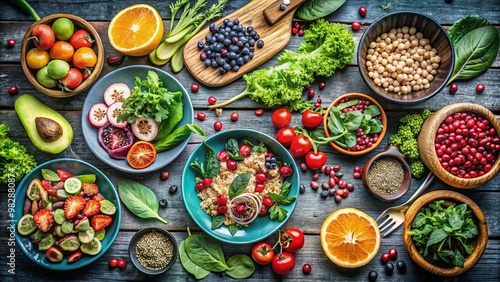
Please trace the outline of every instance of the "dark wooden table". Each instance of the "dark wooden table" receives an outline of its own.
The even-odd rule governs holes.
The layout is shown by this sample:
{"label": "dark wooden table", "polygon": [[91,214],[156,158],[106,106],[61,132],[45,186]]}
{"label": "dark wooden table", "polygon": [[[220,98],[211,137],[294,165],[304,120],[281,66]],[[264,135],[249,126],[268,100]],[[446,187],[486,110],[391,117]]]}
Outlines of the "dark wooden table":
{"label": "dark wooden table", "polygon": [[[160,210],[160,215],[169,220],[167,226],[155,220],[138,219],[123,206],[123,216],[119,234],[113,245],[99,260],[84,268],[68,272],[54,272],[41,267],[29,261],[17,247],[15,254],[15,276],[9,273],[7,263],[9,233],[7,227],[7,190],[5,186],[0,187],[0,281],[30,281],[77,280],[82,281],[127,280],[142,281],[146,280],[191,281],[196,280],[184,270],[179,261],[166,273],[157,277],[149,277],[138,272],[129,261],[127,250],[129,240],[137,230],[145,227],[158,226],[172,231],[179,242],[187,236],[186,227],[196,232],[200,231],[187,213],[179,193],[168,195],[168,186],[180,183],[182,169],[191,152],[200,144],[201,138],[194,136],[185,150],[174,164],[167,166],[172,176],[166,181],[160,180],[159,172],[129,176],[110,168],[93,155],[83,140],[80,123],[82,105],[88,92],[66,99],[55,99],[37,92],[30,84],[22,72],[19,53],[22,38],[26,30],[33,22],[30,17],[1,1],[0,6],[0,115],[0,122],[8,125],[11,129],[10,137],[26,146],[38,163],[61,157],[79,158],[93,164],[104,172],[115,183],[122,178],[130,177],[152,188],[158,198],[166,198],[169,202],[168,208]],[[329,158],[328,165],[340,164],[346,180],[354,183],[356,188],[342,203],[336,204],[332,198],[322,199],[317,192],[309,189],[299,196],[295,212],[287,222],[285,227],[299,227],[307,234],[304,248],[296,254],[297,266],[290,274],[282,277],[273,273],[270,266],[258,267],[249,280],[344,281],[366,281],[368,272],[375,269],[379,274],[379,281],[497,281],[500,276],[500,178],[496,178],[486,185],[470,190],[459,191],[474,200],[482,209],[487,219],[489,230],[489,241],[483,257],[472,270],[456,278],[446,279],[432,275],[417,266],[409,257],[403,245],[401,227],[382,241],[380,250],[376,258],[366,266],[355,270],[340,269],[328,260],[320,247],[319,232],[322,222],[334,210],[344,207],[356,207],[375,217],[388,207],[406,201],[421,181],[413,181],[411,189],[403,198],[393,203],[384,203],[371,196],[364,190],[361,181],[352,177],[353,166],[361,166],[368,158],[387,147],[387,136],[382,144],[369,154],[358,157],[348,157],[324,146]],[[390,12],[401,11],[417,11],[430,15],[446,27],[465,15],[479,14],[487,18],[491,23],[500,28],[500,4],[498,0],[476,1],[455,0],[450,4],[442,0],[400,1],[349,1],[327,19],[349,25],[354,20],[363,22],[362,30],[353,33],[357,43],[366,27],[378,17]],[[70,148],[55,156],[43,153],[36,149],[28,138],[13,108],[15,97],[8,94],[8,87],[16,85],[21,93],[30,93],[62,113],[73,126],[75,137]],[[451,103],[462,102],[478,103],[500,114],[500,62],[499,57],[488,71],[474,79],[457,82],[460,90],[452,96],[446,88],[433,98],[420,104],[409,106],[381,102],[389,117],[388,137],[396,131],[399,117],[408,112],[417,112],[426,107],[433,111]],[[258,118],[253,111],[261,106],[248,99],[243,99],[225,108],[222,116],[216,117],[215,112],[207,110],[207,96],[214,95],[222,102],[245,89],[245,82],[240,79],[222,88],[209,88],[202,85],[198,93],[190,93],[195,112],[202,111],[208,114],[204,122],[196,121],[209,135],[215,134],[213,123],[217,118],[223,122],[225,131],[232,128],[252,128],[274,136],[276,131],[269,122],[272,109],[265,109],[265,114]],[[31,4],[42,17],[54,13],[71,13],[84,18],[92,23],[101,35],[107,55],[117,53],[110,45],[107,38],[107,28],[110,20],[118,11],[137,2],[132,0],[116,1],[45,1],[31,0]],[[342,93],[353,92],[369,93],[358,72],[356,58],[351,65],[325,80],[326,88],[317,92],[326,105]],[[398,260],[404,260],[409,268],[406,274],[393,273],[391,277],[384,273],[379,255],[394,246],[399,252]],[[144,1],[156,7],[168,27],[170,16],[167,5],[173,1]],[[249,253],[252,245],[236,245],[222,244],[225,254]],[[113,257],[126,259],[129,263],[124,270],[108,269],[108,260]],[[188,89],[195,80],[185,69],[174,76]],[[138,64],[151,64],[146,57],[127,58],[122,66]],[[235,11],[249,0],[234,0],[227,4],[226,14]],[[456,190],[435,179],[428,190],[445,189]],[[290,41],[286,49],[295,50],[302,39],[295,36]],[[300,173],[302,183],[308,187],[313,172]],[[232,280],[221,275],[212,273],[205,279],[211,281]],[[357,11],[360,5],[365,5],[369,11],[365,18],[360,17]],[[475,93],[475,86],[478,82],[484,84],[486,89],[481,95]],[[302,274],[302,266],[305,262],[313,267],[310,275]],[[16,39],[17,43],[14,48],[6,48],[5,41],[10,38]],[[236,110],[241,118],[236,122],[230,122],[230,114]],[[118,68],[105,65],[101,76]],[[300,116],[296,112],[291,124],[299,126]],[[274,57],[262,67],[275,65],[277,61]],[[389,10],[382,10],[379,5],[391,3]],[[161,68],[171,73],[170,65]],[[312,87],[317,89],[317,81]]]}

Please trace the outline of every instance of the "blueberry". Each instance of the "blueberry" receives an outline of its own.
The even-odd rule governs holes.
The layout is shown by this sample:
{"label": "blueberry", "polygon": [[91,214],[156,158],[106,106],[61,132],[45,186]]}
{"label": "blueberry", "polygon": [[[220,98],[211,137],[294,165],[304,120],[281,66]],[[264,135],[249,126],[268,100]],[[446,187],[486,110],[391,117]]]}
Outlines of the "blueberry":
{"label": "blueberry", "polygon": [[210,46],[206,45],[203,47],[203,51],[207,51],[210,50]]}
{"label": "blueberry", "polygon": [[227,18],[226,17],[223,21],[223,24],[226,25],[231,21]]}
{"label": "blueberry", "polygon": [[260,39],[260,35],[256,34],[253,38],[253,39],[258,40]]}
{"label": "blueberry", "polygon": [[233,67],[237,65],[236,60],[234,60],[234,59],[230,61],[229,64]]}
{"label": "blueberry", "polygon": [[223,69],[226,71],[227,71],[231,69],[231,66],[227,63],[223,65]]}
{"label": "blueberry", "polygon": [[178,188],[178,186],[176,185],[171,185],[168,192],[171,194],[173,194],[177,192]]}
{"label": "blueberry", "polygon": [[249,56],[251,60],[254,56],[254,53],[253,52],[249,52],[248,56]]}
{"label": "blueberry", "polygon": [[207,43],[211,41],[212,37],[211,35],[207,35],[206,37],[205,35],[205,40]]}
{"label": "blueberry", "polygon": [[252,26],[248,26],[247,28],[247,32],[250,32],[254,30]]}
{"label": "blueberry", "polygon": [[384,265],[386,266],[384,266],[386,274],[390,275],[392,274],[394,269],[394,265],[392,263],[388,262],[388,263]]}
{"label": "blueberry", "polygon": [[371,281],[376,281],[376,280],[378,277],[378,273],[375,271],[370,271],[368,275],[368,280]]}
{"label": "blueberry", "polygon": [[205,66],[209,67],[210,66],[211,66],[212,61],[210,60],[212,59],[206,59],[204,62]]}
{"label": "blueberry", "polygon": [[255,42],[255,39],[251,38],[248,42],[250,46],[254,46]]}
{"label": "blueberry", "polygon": [[244,47],[241,51],[241,52],[243,55],[247,55],[249,53],[249,49],[246,47]]}
{"label": "blueberry", "polygon": [[220,33],[217,37],[217,41],[219,42],[223,42],[225,38],[225,36],[221,34]]}
{"label": "blueberry", "polygon": [[329,195],[328,190],[322,190],[320,196],[323,198],[327,198]]}
{"label": "blueberry", "polygon": [[237,64],[241,66],[242,65],[245,63],[244,59],[242,57],[238,57],[236,60]]}
{"label": "blueberry", "polygon": [[406,265],[404,261],[399,261],[396,263],[396,267],[399,273],[405,273],[406,271]]}
{"label": "blueberry", "polygon": [[231,29],[234,25],[234,22],[230,21],[226,24],[228,28],[229,26]]}
{"label": "blueberry", "polygon": [[235,44],[237,44],[239,40],[238,37],[233,37],[232,39],[232,43]]}
{"label": "blueberry", "polygon": [[218,65],[220,66],[224,66],[222,65],[226,64],[226,60],[223,58],[222,58],[218,60]]}
{"label": "blueberry", "polygon": [[234,25],[239,25],[239,19],[234,19],[233,22]]}
{"label": "blueberry", "polygon": [[228,53],[229,52],[225,49],[222,49],[221,52],[220,51],[222,57],[226,57]]}
{"label": "blueberry", "polygon": [[223,49],[224,46],[223,45],[219,43],[219,44],[216,45],[214,49],[214,51],[219,52]]}
{"label": "blueberry", "polygon": [[211,65],[213,67],[217,67],[218,65],[217,61],[216,60],[212,60]]}
{"label": "blueberry", "polygon": [[304,184],[300,184],[299,189],[299,193],[302,194],[305,192],[305,185]]}
{"label": "blueberry", "polygon": [[205,45],[203,42],[199,41],[197,44],[197,47],[200,49],[204,49]]}
{"label": "blueberry", "polygon": [[200,60],[205,61],[208,57],[206,52],[202,52],[200,55]]}
{"label": "blueberry", "polygon": [[234,51],[230,51],[227,56],[227,57],[231,59],[235,59],[237,56],[235,52]]}
{"label": "blueberry", "polygon": [[236,31],[233,30],[229,32],[229,37],[232,37],[230,38],[237,36],[237,35]]}
{"label": "blueberry", "polygon": [[264,45],[264,41],[263,40],[259,40],[257,43],[257,47],[260,48],[262,48]]}
{"label": "blueberry", "polygon": [[219,67],[219,72],[220,74],[224,74],[226,72],[223,67]]}
{"label": "blueberry", "polygon": [[214,27],[217,26],[213,23],[212,22],[209,26],[209,31],[213,33],[214,31]]}
{"label": "blueberry", "polygon": [[168,203],[166,199],[162,199],[160,200],[159,201],[159,206],[163,208],[166,208]]}
{"label": "blueberry", "polygon": [[243,59],[245,62],[245,63],[249,61],[250,61],[250,57],[248,55],[244,55],[243,58]]}
{"label": "blueberry", "polygon": [[252,30],[249,34],[250,37],[253,37],[258,34],[257,33],[255,30]]}
{"label": "blueberry", "polygon": [[286,10],[287,6],[283,3],[282,3],[279,8],[280,8],[281,12],[282,11]]}

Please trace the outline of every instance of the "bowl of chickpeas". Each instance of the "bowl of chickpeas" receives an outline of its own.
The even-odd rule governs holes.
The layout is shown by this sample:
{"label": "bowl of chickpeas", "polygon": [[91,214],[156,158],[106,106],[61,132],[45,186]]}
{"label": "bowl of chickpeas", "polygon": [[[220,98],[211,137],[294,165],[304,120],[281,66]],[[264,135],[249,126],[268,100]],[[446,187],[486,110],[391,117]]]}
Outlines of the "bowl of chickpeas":
{"label": "bowl of chickpeas", "polygon": [[423,14],[414,12],[396,12],[384,16],[376,20],[364,33],[358,46],[358,65],[361,76],[372,92],[389,101],[402,104],[415,104],[431,98],[441,91],[452,73],[454,64],[454,50],[450,39],[445,29],[435,20]]}

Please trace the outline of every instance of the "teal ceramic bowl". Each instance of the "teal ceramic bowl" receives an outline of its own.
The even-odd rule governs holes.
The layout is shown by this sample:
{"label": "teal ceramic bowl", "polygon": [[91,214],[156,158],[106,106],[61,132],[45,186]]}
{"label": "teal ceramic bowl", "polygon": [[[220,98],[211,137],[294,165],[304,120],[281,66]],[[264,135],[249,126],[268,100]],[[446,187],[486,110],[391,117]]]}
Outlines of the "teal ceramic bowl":
{"label": "teal ceramic bowl", "polygon": [[157,154],[157,157],[151,165],[142,169],[135,169],[130,166],[126,159],[116,159],[111,157],[99,144],[96,128],[92,127],[88,119],[88,113],[93,104],[104,102],[103,95],[108,86],[114,83],[124,83],[128,85],[131,90],[134,88],[136,75],[142,80],[146,79],[148,71],[155,71],[163,83],[163,87],[172,92],[178,91],[182,92],[183,113],[183,118],[174,129],[182,125],[193,123],[194,117],[192,104],[189,96],[185,89],[180,82],[168,73],[158,68],[142,65],[134,65],[121,68],[113,71],[107,74],[96,82],[89,91],[83,105],[81,121],[82,131],[85,141],[92,152],[102,161],[113,168],[123,172],[136,174],[139,173],[146,173],[160,170],[175,160],[184,149],[188,143],[191,135],[185,140],[171,149]]}
{"label": "teal ceramic bowl", "polygon": [[[269,236],[274,233],[292,216],[297,200],[288,205],[281,206],[288,211],[287,217],[284,221],[270,220],[268,216],[259,216],[246,227],[239,227],[237,232],[232,236],[225,224],[214,230],[211,229],[212,219],[200,206],[201,201],[198,197],[195,187],[196,182],[195,178],[201,176],[194,170],[189,165],[197,159],[201,162],[206,163],[205,158],[205,148],[201,143],[193,152],[187,161],[183,171],[181,186],[182,188],[182,197],[186,208],[193,221],[206,233],[214,238],[223,242],[235,244],[244,244],[257,242]],[[273,138],[257,131],[246,129],[235,129],[221,132],[208,138],[205,142],[214,150],[216,154],[221,150],[223,150],[226,143],[230,138],[234,138],[239,141],[246,139],[255,144],[262,142],[267,146],[268,150],[273,153],[279,161],[290,164],[294,172],[291,176],[287,177],[284,181],[291,182],[291,186],[289,196],[298,197],[300,183],[299,174],[294,160],[286,149]]]}
{"label": "teal ceramic bowl", "polygon": [[77,269],[85,266],[99,259],[110,247],[113,243],[119,231],[121,220],[121,208],[118,194],[110,180],[99,170],[90,164],[80,160],[67,158],[62,158],[49,161],[39,165],[24,177],[22,181],[16,186],[14,219],[19,220],[23,215],[23,207],[28,186],[33,179],[42,179],[41,169],[49,169],[54,171],[58,169],[63,169],[69,171],[74,175],[91,174],[96,174],[96,179],[95,183],[99,186],[99,192],[116,206],[116,212],[113,216],[113,223],[105,229],[106,233],[105,238],[101,241],[102,245],[102,249],[97,255],[93,256],[84,254],[81,259],[73,263],[68,263],[68,253],[61,262],[54,263],[49,261],[45,256],[45,251],[39,251],[37,247],[33,244],[29,236],[22,236],[17,231],[16,225],[15,236],[16,243],[23,253],[33,262],[41,266],[52,270],[65,271]]}

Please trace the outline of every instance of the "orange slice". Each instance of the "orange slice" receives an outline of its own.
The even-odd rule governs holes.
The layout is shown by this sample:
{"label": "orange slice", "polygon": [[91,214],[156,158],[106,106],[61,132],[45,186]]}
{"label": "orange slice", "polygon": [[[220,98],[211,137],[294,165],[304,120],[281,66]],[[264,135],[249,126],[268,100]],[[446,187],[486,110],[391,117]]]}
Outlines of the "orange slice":
{"label": "orange slice", "polygon": [[368,264],[376,255],[380,247],[381,235],[377,224],[374,219],[367,214],[355,208],[342,208],[329,215],[327,219],[323,222],[320,233],[320,237],[322,248],[329,259],[338,266],[346,268],[357,268]]}
{"label": "orange slice", "polygon": [[164,27],[162,19],[156,9],[149,5],[145,4],[137,4],[125,8],[116,14],[111,21],[108,30],[108,37],[111,45],[118,51],[126,55],[133,56],[143,56],[148,54],[158,46],[161,40],[164,31]]}

